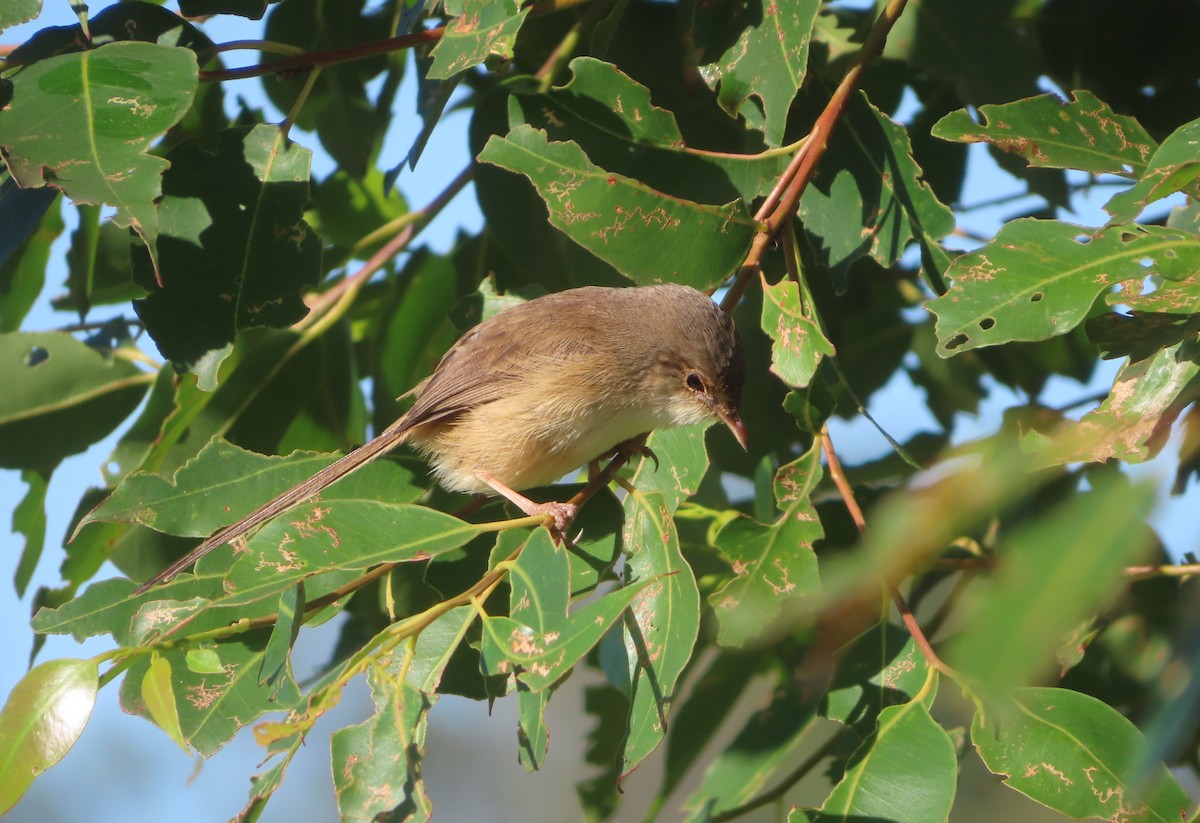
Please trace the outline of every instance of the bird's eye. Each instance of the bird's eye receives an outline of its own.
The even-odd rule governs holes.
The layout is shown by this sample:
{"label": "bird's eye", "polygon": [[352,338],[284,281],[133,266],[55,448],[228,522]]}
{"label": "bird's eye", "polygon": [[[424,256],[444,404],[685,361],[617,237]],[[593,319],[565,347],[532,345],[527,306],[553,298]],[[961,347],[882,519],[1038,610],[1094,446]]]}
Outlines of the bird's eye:
{"label": "bird's eye", "polygon": [[704,390],[704,385],[703,381],[697,372],[691,370],[686,377],[686,384],[690,390],[699,392]]}

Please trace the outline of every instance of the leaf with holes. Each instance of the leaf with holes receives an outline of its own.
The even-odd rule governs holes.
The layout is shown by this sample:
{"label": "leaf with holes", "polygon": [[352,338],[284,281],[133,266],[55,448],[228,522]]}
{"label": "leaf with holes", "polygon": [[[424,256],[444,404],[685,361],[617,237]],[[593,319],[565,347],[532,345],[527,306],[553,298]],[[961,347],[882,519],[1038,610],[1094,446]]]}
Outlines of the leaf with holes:
{"label": "leaf with holes", "polygon": [[1087,90],[1071,91],[1072,100],[1064,101],[1056,94],[1045,94],[1004,104],[985,104],[977,110],[982,122],[976,122],[965,108],[943,116],[933,127],[931,133],[941,139],[966,143],[984,142],[1006,152],[1024,157],[1031,167],[1077,169],[1096,174],[1107,173],[1141,175],[1157,144],[1134,118],[1117,113]]}
{"label": "leaf with holes", "polygon": [[[76,533],[92,522],[134,522],[167,534],[202,538],[233,522],[332,463],[338,456],[313,452],[296,452],[287,456],[265,456],[238,447],[216,437],[170,478],[141,470],[128,475],[106,499],[79,522]],[[426,490],[414,483],[414,473],[397,462],[383,460],[370,463],[322,492],[322,500],[362,499],[413,502]]]}
{"label": "leaf with holes", "polygon": [[81,451],[105,436],[137,407],[155,376],[142,372],[123,356],[107,357],[64,332],[0,334],[0,384],[6,387],[0,394],[0,468],[44,470],[54,467],[62,458]]}
{"label": "leaf with holes", "polygon": [[717,532],[714,542],[731,564],[734,575],[708,597],[719,623],[717,642],[724,646],[741,646],[759,636],[780,613],[785,603],[813,596],[819,585],[816,556],[811,545],[823,536],[822,525],[808,497],[822,475],[819,448],[813,447],[807,454],[780,468],[774,478],[774,493],[780,513],[775,523],[765,524],[743,515],[730,520]]}
{"label": "leaf with holes", "polygon": [[1186,819],[1193,803],[1162,763],[1144,764],[1145,740],[1136,727],[1116,710],[1093,697],[1075,691],[1053,688],[1020,689],[1011,704],[993,706],[986,716],[977,711],[971,727],[971,740],[989,771],[1002,776],[1008,786],[1042,804],[1075,819],[1135,820],[1174,823]]}
{"label": "leaf with holes", "polygon": [[772,286],[763,278],[764,296],[761,321],[763,330],[773,339],[771,371],[790,386],[802,388],[808,385],[824,357],[835,355],[835,349],[822,332],[818,324],[802,301],[798,285],[788,277]]}
{"label": "leaf with holes", "polygon": [[697,7],[696,37],[712,61],[700,67],[701,75],[709,86],[718,91],[718,103],[731,117],[736,117],[753,95],[761,101],[764,120],[764,134],[768,145],[777,146],[783,141],[790,107],[805,78],[812,32],[820,5],[819,0],[797,0],[793,2],[753,4],[704,4]]}
{"label": "leaf with holes", "polygon": [[1129,190],[1115,194],[1103,208],[1111,215],[1110,225],[1134,220],[1147,205],[1179,191],[1186,191],[1194,200],[1200,193],[1200,160],[1197,156],[1197,146],[1200,142],[1200,118],[1181,126],[1166,138],[1151,158],[1147,168],[1141,173],[1141,177]]}
{"label": "leaf with holes", "polygon": [[1193,331],[1190,338],[1157,351],[1145,359],[1127,361],[1120,369],[1109,393],[1099,407],[1087,413],[1075,424],[1065,443],[1057,443],[1050,452],[1054,463],[1099,462],[1114,459],[1132,463],[1143,462],[1156,456],[1166,444],[1178,415],[1200,397],[1200,346]]}
{"label": "leaf with holes", "polygon": [[637,283],[678,282],[703,290],[715,287],[735,271],[745,256],[756,227],[740,199],[718,207],[672,197],[652,189],[639,181],[609,172],[593,164],[576,143],[547,141],[546,133],[521,124],[505,137],[492,136],[477,159],[529,177],[550,211],[550,221],[566,235]]}
{"label": "leaf with holes", "polygon": [[0,145],[11,175],[24,187],[53,185],[77,203],[115,206],[114,223],[132,228],[145,241],[156,276],[161,274],[157,254],[159,216],[155,201],[161,193],[161,175],[170,163],[146,152],[151,143],[181,119],[191,104],[198,82],[198,64],[193,51],[141,42],[117,42],[92,50],[50,57],[26,67],[12,77],[12,98],[0,113]]}
{"label": "leaf with holes", "polygon": [[1200,268],[1200,238],[1187,232],[1163,227],[1135,225],[1110,228],[1092,235],[1089,229],[1054,220],[1021,219],[1005,224],[992,242],[955,260],[946,273],[953,282],[947,293],[925,304],[936,316],[937,353],[944,357],[977,348],[1010,342],[1041,340],[1064,334],[1083,321],[1099,294],[1121,282],[1156,275],[1169,279],[1185,278]]}
{"label": "leaf with holes", "polygon": [[417,821],[428,820],[432,808],[422,777],[422,765],[429,712],[437,698],[422,692],[408,681],[389,682],[373,670],[369,680],[376,712],[362,723],[340,729],[332,735],[331,746],[335,791],[342,820],[366,821],[387,819]]}
{"label": "leaf with holes", "polygon": [[528,8],[523,9],[513,0],[447,0],[445,7],[448,14],[457,16],[446,27],[444,33],[431,53],[433,62],[426,77],[436,80],[447,79],[493,56],[505,59],[511,59],[516,36],[529,12]]}
{"label": "leaf with holes", "polygon": [[611,64],[588,57],[577,57],[571,62],[572,80],[544,93],[512,95],[509,106],[511,127],[523,122],[544,130],[554,141],[576,141],[593,162],[608,170],[632,178],[673,196],[709,203],[740,197],[749,200],[767,193],[787,165],[787,154],[751,155],[695,151],[686,146],[674,114],[653,104],[650,90]]}

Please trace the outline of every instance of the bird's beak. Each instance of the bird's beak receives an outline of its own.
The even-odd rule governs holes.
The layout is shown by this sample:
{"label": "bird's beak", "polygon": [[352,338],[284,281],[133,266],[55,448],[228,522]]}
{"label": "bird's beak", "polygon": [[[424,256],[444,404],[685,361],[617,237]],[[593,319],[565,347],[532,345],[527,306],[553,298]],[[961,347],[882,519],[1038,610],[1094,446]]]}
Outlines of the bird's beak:
{"label": "bird's beak", "polygon": [[745,425],[736,409],[726,408],[719,408],[718,415],[732,433],[745,452],[748,448],[748,433]]}

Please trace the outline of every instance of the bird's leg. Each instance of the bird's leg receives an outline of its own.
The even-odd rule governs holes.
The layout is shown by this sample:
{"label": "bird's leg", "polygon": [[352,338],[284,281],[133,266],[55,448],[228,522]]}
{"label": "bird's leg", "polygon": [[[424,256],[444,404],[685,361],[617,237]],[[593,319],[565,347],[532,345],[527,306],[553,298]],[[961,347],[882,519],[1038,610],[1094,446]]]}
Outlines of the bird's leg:
{"label": "bird's leg", "polygon": [[627,461],[635,456],[653,460],[656,473],[659,468],[659,461],[656,454],[646,444],[647,434],[643,434],[617,444],[607,456],[615,457],[624,456]]}
{"label": "bird's leg", "polygon": [[531,500],[490,475],[480,473],[478,478],[530,516],[551,515],[553,522],[550,531],[556,542],[566,542],[567,529],[578,513],[578,505],[574,503],[550,502],[538,503]]}

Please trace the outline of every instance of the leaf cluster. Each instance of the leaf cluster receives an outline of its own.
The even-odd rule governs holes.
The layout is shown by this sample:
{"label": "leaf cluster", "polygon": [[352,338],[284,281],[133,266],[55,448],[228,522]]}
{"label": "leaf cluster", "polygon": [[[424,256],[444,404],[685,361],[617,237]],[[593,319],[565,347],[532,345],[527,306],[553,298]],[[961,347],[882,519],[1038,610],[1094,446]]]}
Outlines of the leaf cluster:
{"label": "leaf cluster", "polygon": [[[1176,493],[1186,493],[1197,469],[1200,379],[1200,67],[1185,35],[1197,21],[1185,3],[1140,16],[1070,0],[881,2],[879,9],[818,2],[359,2],[184,0],[178,13],[150,3],[113,3],[71,27],[39,29],[0,63],[0,461],[29,487],[12,514],[24,542],[14,582],[23,596],[45,546],[47,492],[61,461],[121,429],[98,486],[79,500],[56,588],[37,591],[34,633],[111,637],[112,649],[91,660],[53,659],[30,670],[0,712],[0,813],[82,734],[99,688],[119,678],[121,707],[154,723],[184,750],[210,757],[248,726],[267,756],[237,819],[258,820],[315,725],[359,676],[370,684],[374,714],[331,735],[336,800],[343,820],[426,820],[434,808],[421,775],[430,710],[443,694],[517,701],[519,761],[533,771],[550,757],[547,703],[589,669],[584,705],[595,718],[578,797],[588,820],[619,813],[622,781],[652,756],[663,764],[646,817],[733,820],[772,804],[789,820],[945,821],[971,802],[955,793],[967,757],[1030,799],[1071,818],[1194,820],[1174,769],[1196,769],[1196,627],[1187,610],[1190,566],[1172,566],[1148,521],[1163,493],[1126,469],[1166,452],[1178,461]],[[139,594],[134,583],[383,428],[462,331],[519,300],[576,286],[681,282],[717,294],[742,331],[749,365],[743,407],[751,450],[697,427],[664,430],[584,508],[568,546],[495,501],[469,517],[404,449],[359,471],[164,585]],[[415,209],[399,191],[449,104],[469,112],[470,166],[444,169],[444,192]],[[955,230],[972,219],[961,192],[982,150],[1024,186],[998,232],[963,243]],[[466,188],[477,198],[484,225],[438,252],[422,232]],[[290,655],[300,633],[334,620],[341,638],[316,678],[298,683]],[[881,426],[891,448],[871,460],[839,460],[840,422],[862,416]],[[898,440],[887,434],[895,382],[909,382],[929,429]],[[1121,360],[1110,386],[1079,415],[1053,398],[1055,386],[1086,384],[1104,360]],[[415,75],[420,130],[400,158],[384,149],[410,115],[397,101],[404,76]],[[1102,225],[1080,225],[1051,215],[1080,195],[1104,199]],[[32,306],[56,290],[62,329],[24,331]],[[1002,402],[1008,406],[993,433],[968,441],[962,421]],[[210,14],[245,27],[246,38],[220,45],[204,32]],[[0,2],[0,29],[38,17],[37,2]],[[237,83],[259,83],[275,113],[226,96]],[[252,47],[254,66],[226,67],[229,52]],[[563,484],[530,496],[564,500],[576,489]],[[335,167],[315,178],[314,150]],[[93,581],[107,562],[123,576]]]}

